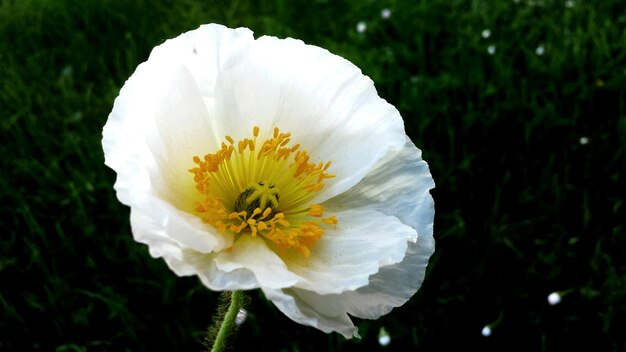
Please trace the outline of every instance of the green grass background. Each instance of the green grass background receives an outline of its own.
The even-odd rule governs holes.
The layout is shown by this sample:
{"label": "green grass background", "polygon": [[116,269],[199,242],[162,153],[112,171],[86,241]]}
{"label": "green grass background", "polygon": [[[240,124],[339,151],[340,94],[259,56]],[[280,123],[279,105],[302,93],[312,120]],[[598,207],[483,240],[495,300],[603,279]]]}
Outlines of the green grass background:
{"label": "green grass background", "polygon": [[[162,261],[151,259],[145,246],[133,242],[128,221],[129,209],[117,202],[112,186],[116,175],[102,163],[101,131],[121,86],[156,44],[208,22],[250,27],[258,35],[291,36],[325,48],[352,61],[374,80],[380,95],[400,109],[410,138],[422,149],[437,184],[435,232],[437,247],[422,288],[409,303],[376,321],[357,320],[363,339],[350,341],[290,322],[257,292],[250,292],[249,316],[232,345],[233,350],[299,351],[438,350],[457,348],[501,351],[626,350],[626,186],[626,2],[619,0],[587,1],[518,0],[514,1],[445,0],[383,1],[229,1],[1,0],[0,5],[0,167],[0,350],[82,351],[201,350],[204,332],[216,307],[219,294],[205,289],[196,278],[177,278]],[[385,350],[376,343],[381,326],[391,334],[391,343]],[[552,291],[562,292],[564,302],[553,307],[545,299]],[[493,335],[484,338],[479,331],[492,323]],[[365,33],[355,31],[359,20],[368,24]],[[384,7],[392,10],[389,20],[379,16]],[[480,33],[489,28],[488,39]]]}

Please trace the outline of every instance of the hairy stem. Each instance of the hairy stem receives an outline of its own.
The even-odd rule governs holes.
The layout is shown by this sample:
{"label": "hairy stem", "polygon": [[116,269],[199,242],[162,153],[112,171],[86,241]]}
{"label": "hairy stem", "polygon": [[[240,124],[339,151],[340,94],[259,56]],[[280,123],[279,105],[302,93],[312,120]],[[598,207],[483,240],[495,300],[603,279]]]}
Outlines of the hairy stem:
{"label": "hairy stem", "polygon": [[[213,340],[211,352],[221,352],[225,350],[227,338],[229,337],[235,327],[237,314],[242,307],[244,302],[244,293],[241,291],[233,291],[231,292],[225,292],[218,311],[214,324],[216,332],[210,332],[208,340]],[[229,305],[228,308],[225,306]]]}

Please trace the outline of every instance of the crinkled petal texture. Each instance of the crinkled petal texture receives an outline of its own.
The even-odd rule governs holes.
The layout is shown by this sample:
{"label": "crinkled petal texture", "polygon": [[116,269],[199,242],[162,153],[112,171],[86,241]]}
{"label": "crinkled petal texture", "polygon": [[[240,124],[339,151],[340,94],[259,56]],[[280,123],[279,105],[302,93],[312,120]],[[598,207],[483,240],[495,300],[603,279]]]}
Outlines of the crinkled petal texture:
{"label": "crinkled petal texture", "polygon": [[[326,294],[322,292],[295,287],[284,290],[275,290],[264,288],[265,294],[272,299],[281,311],[299,323],[314,326],[325,332],[336,331],[348,338],[358,332],[347,315],[370,319],[376,319],[408,301],[421,285],[429,258],[434,251],[433,229],[434,217],[434,203],[429,191],[435,186],[427,164],[421,158],[421,151],[407,138],[403,148],[389,153],[373,167],[371,171],[352,189],[324,203],[329,210],[348,208],[358,211],[371,211],[374,221],[384,223],[393,218],[416,231],[417,237],[416,241],[409,242],[406,253],[401,262],[388,265],[381,265],[380,270],[370,277],[367,285],[337,293]],[[389,229],[378,232],[380,238],[389,237]],[[375,212],[383,216],[374,216]]]}
{"label": "crinkled petal texture", "polygon": [[[248,29],[231,29],[218,25],[206,25],[157,46],[146,62],[140,65],[121,90],[103,132],[105,163],[117,172],[116,191],[121,202],[131,207],[131,222],[134,239],[147,245],[152,257],[162,257],[177,275],[196,275],[212,290],[243,290],[261,288],[280,310],[297,322],[315,327],[326,332],[336,331],[349,338],[357,333],[349,315],[364,318],[376,318],[405,303],[421,285],[428,260],[434,249],[432,233],[434,206],[429,192],[434,183],[420,152],[405,135],[402,119],[396,109],[378,96],[371,80],[350,62],[323,49],[294,40],[263,37],[255,39]],[[219,231],[201,219],[194,210],[202,199],[188,170],[194,166],[192,157],[217,151],[226,135],[239,139],[248,137],[254,125],[261,129],[260,139],[269,135],[275,127],[292,134],[292,140],[306,150],[314,163],[332,161],[331,173],[336,174],[312,200],[338,219],[311,248],[309,257],[289,250],[281,250],[261,236],[239,235]]]}

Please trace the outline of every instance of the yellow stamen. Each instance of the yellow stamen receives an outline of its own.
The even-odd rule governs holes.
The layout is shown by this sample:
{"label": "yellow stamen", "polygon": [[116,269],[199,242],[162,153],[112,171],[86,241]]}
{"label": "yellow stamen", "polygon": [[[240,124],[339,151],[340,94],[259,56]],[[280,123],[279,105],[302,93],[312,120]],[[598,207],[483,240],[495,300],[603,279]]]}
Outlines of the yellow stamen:
{"label": "yellow stamen", "polygon": [[308,213],[310,216],[317,217],[321,217],[323,214],[324,207],[320,205],[315,204],[311,206],[311,208]]}
{"label": "yellow stamen", "polygon": [[202,201],[194,207],[201,219],[221,232],[232,232],[236,237],[248,235],[255,237],[260,236],[273,244],[280,249],[294,249],[306,256],[310,255],[311,248],[323,236],[326,227],[339,223],[335,215],[323,219],[325,207],[310,202],[324,187],[324,180],[336,176],[327,172],[331,165],[331,161],[314,163],[308,153],[300,148],[300,144],[291,145],[291,133],[282,133],[274,127],[272,137],[264,141],[258,141],[260,128],[255,126],[252,131],[253,139],[246,138],[236,141],[231,136],[224,136],[227,143],[221,143],[221,147],[215,153],[206,155],[202,158],[194,156],[193,161],[196,166],[188,171],[193,173],[197,191],[203,196]]}
{"label": "yellow stamen", "polygon": [[332,225],[336,225],[338,222],[337,218],[333,214],[333,216],[323,219],[322,222],[324,222],[326,224]]}

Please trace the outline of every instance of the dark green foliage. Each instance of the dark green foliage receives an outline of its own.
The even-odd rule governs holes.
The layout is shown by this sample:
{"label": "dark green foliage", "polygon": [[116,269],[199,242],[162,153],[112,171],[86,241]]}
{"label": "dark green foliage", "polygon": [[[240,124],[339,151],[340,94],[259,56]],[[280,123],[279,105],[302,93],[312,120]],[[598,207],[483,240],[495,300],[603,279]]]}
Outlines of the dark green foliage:
{"label": "dark green foliage", "polygon": [[[548,0],[492,1],[465,0],[367,1],[223,1],[5,0],[0,3],[0,223],[0,350],[199,350],[220,296],[204,288],[196,278],[177,278],[162,261],[151,259],[145,246],[133,242],[128,221],[129,210],[118,202],[113,191],[114,172],[103,165],[101,131],[120,87],[156,44],[207,22],[250,27],[259,35],[294,36],[348,58],[373,79],[380,94],[400,110],[408,133],[424,153],[436,182],[436,249],[423,288],[409,303],[377,321],[358,321],[363,340],[346,340],[295,324],[256,293],[250,293],[249,317],[232,343],[233,350],[304,351],[346,351],[379,350],[376,339],[383,325],[393,338],[388,350],[444,350],[456,347],[473,350],[559,350],[618,351],[626,349],[626,191],[626,3],[619,0],[565,2]],[[545,299],[553,290],[563,293],[563,302],[553,307]],[[484,338],[479,331],[492,323],[492,337]],[[389,20],[382,19],[379,12],[387,6],[393,12]],[[356,33],[357,21],[367,22],[366,33]],[[480,35],[483,29],[491,30],[488,39]]]}

